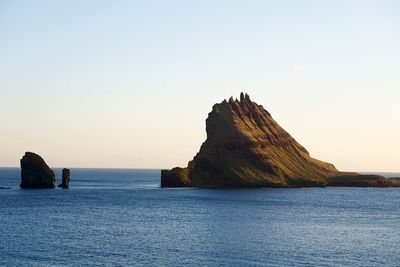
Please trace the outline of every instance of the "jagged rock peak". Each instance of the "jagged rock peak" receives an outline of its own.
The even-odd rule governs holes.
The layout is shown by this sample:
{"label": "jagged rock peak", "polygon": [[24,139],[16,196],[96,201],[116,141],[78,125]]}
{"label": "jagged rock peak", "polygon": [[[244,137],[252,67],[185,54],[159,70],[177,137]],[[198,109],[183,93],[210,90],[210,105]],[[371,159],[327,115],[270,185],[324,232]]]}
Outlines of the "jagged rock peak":
{"label": "jagged rock peak", "polygon": [[249,95],[246,93],[241,92],[240,95],[240,103],[244,103],[248,102],[246,103],[251,103],[251,101]]}
{"label": "jagged rock peak", "polygon": [[240,102],[243,103],[244,103],[245,99],[245,97],[242,91],[240,94]]}
{"label": "jagged rock peak", "polygon": [[225,100],[220,103],[218,103],[213,106],[213,112],[220,111],[223,107],[221,106],[225,106],[227,107],[234,113],[239,115],[239,117],[248,116],[253,117],[264,117],[265,115],[270,116],[271,116],[269,112],[262,107],[264,106],[259,105],[251,100],[249,95],[246,93],[241,92],[240,95],[239,100],[233,98],[235,97],[231,96],[228,101]]}

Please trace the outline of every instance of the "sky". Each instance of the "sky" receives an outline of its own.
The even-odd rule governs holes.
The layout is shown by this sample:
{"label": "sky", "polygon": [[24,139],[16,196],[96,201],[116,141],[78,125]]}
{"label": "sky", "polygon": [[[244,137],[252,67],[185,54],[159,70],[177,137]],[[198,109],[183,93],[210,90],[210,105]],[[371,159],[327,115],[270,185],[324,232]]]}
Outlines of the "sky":
{"label": "sky", "polygon": [[0,0],[0,166],[19,166],[19,160],[26,150],[38,153],[53,167],[154,168],[168,168],[187,165],[206,138],[205,120],[213,104],[246,91],[256,103],[263,105],[282,126],[316,158],[332,163],[342,171],[400,171],[400,1],[367,1],[222,1],[152,1],[74,1],[39,1]]}

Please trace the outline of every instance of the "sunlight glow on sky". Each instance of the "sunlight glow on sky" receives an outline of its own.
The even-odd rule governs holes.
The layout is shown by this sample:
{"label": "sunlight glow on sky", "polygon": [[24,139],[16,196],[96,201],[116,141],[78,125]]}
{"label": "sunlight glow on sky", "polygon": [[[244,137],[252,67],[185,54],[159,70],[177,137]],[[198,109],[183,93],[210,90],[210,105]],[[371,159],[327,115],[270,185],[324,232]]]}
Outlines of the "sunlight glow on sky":
{"label": "sunlight glow on sky", "polygon": [[280,124],[316,158],[332,163],[341,170],[358,171],[400,171],[400,1],[118,1],[0,1],[0,166],[18,166],[24,151],[36,151],[53,167],[99,167],[166,168],[186,165],[193,157],[205,139],[205,120],[213,104],[233,96],[238,97],[241,91],[247,92],[253,100],[265,107]]}

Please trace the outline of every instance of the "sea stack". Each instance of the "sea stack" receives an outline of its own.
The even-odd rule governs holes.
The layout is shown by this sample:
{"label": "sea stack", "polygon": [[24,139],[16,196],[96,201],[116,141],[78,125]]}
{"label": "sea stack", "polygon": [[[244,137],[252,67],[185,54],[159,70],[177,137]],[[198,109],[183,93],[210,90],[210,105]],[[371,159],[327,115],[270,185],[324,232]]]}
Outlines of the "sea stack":
{"label": "sea stack", "polygon": [[175,168],[171,170],[161,170],[161,187],[170,187],[193,186],[198,187],[291,187],[314,186],[326,186],[325,178],[340,175],[339,171],[331,164],[312,158],[307,150],[302,146],[272,118],[269,112],[259,105],[252,101],[248,95],[241,93],[240,100],[231,98],[213,106],[212,110],[208,115],[206,122],[207,139],[202,145],[198,153],[186,168]]}
{"label": "sea stack", "polygon": [[194,158],[186,168],[176,168],[161,171],[161,187],[312,187],[335,186],[376,187],[400,187],[399,180],[386,178],[378,175],[363,175],[356,173],[340,172],[331,164],[312,158],[307,150],[302,146],[287,132],[281,127],[263,107],[250,100],[249,95],[241,93],[240,100],[231,98],[220,103],[214,105],[206,120],[206,126],[207,138]]}
{"label": "sea stack", "polygon": [[66,168],[63,168],[62,173],[62,184],[61,184],[57,186],[65,189],[68,189],[69,188],[70,178],[70,170]]}
{"label": "sea stack", "polygon": [[21,181],[20,188],[55,188],[55,174],[54,172],[39,155],[31,152],[26,152],[22,159],[20,160],[21,170]]}

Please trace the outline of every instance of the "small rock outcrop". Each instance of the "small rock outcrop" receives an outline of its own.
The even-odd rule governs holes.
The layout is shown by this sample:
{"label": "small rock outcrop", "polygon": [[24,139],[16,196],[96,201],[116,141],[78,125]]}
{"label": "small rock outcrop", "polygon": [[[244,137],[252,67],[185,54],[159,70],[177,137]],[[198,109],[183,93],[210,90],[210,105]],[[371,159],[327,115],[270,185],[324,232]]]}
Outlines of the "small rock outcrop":
{"label": "small rock outcrop", "polygon": [[62,184],[60,184],[57,186],[65,189],[68,189],[69,188],[70,178],[70,170],[66,168],[63,168],[62,173]]}
{"label": "small rock outcrop", "polygon": [[326,178],[327,186],[344,187],[398,187],[392,180],[379,175],[369,174],[347,173],[341,173],[340,175]]}
{"label": "small rock outcrop", "polygon": [[391,180],[392,186],[396,187],[400,187],[400,177],[393,177],[389,178],[390,182]]}
{"label": "small rock outcrop", "polygon": [[21,181],[20,188],[55,188],[55,174],[54,172],[39,155],[31,152],[26,152],[22,159],[20,160],[21,170]]}

